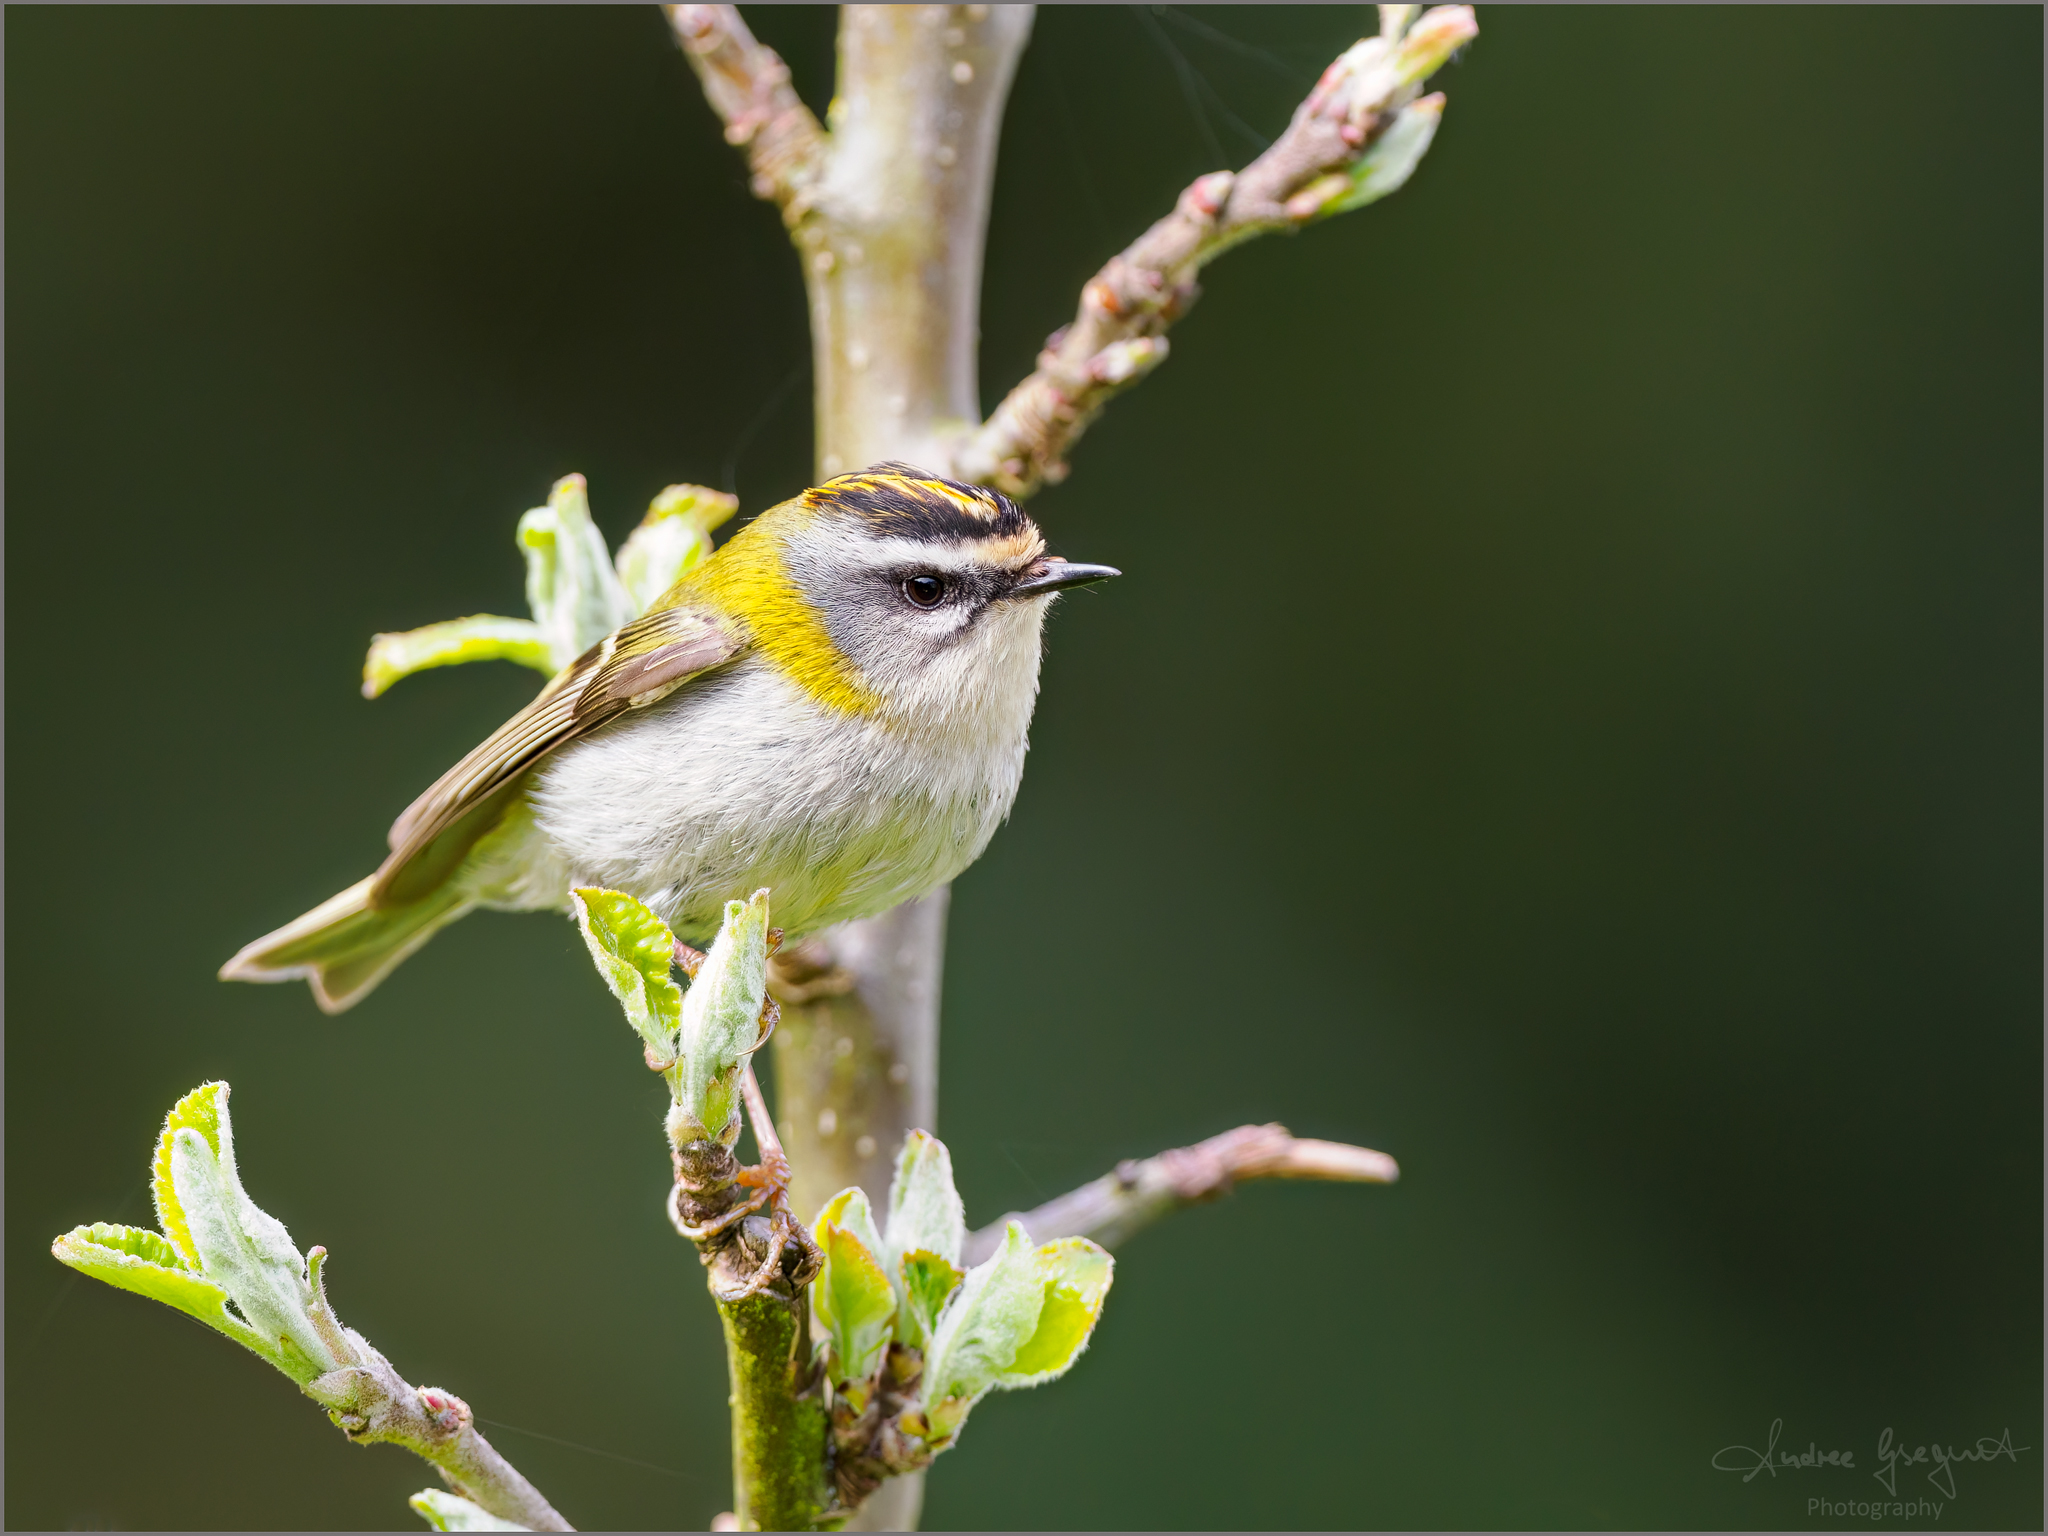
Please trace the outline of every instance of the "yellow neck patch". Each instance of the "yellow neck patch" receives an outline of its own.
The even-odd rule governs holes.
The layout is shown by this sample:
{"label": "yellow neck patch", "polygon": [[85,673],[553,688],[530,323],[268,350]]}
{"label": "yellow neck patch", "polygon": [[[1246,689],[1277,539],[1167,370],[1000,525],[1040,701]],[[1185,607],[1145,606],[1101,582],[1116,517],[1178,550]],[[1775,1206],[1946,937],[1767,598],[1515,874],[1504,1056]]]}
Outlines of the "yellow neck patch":
{"label": "yellow neck patch", "polygon": [[790,578],[781,558],[779,530],[796,505],[787,503],[754,520],[692,574],[688,583],[725,613],[747,625],[757,648],[818,702],[848,714],[872,714],[879,710],[883,700],[867,686],[859,671],[839,652],[818,612]]}

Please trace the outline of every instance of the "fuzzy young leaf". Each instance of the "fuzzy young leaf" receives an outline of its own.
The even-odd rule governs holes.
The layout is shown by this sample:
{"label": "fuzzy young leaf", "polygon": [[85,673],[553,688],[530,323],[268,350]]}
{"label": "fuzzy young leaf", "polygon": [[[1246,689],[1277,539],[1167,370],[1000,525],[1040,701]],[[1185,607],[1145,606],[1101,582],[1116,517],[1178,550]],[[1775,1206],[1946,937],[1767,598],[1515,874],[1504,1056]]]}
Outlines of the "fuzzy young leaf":
{"label": "fuzzy young leaf", "polygon": [[825,1204],[812,1224],[814,1233],[821,1233],[827,1225],[837,1225],[845,1228],[855,1236],[879,1259],[886,1250],[873,1221],[871,1208],[864,1191],[856,1186],[841,1191]]}
{"label": "fuzzy young leaf", "polygon": [[828,1344],[828,1366],[835,1384],[854,1388],[851,1396],[864,1397],[859,1387],[873,1375],[890,1340],[890,1324],[896,1312],[896,1297],[874,1245],[874,1228],[864,1193],[856,1188],[843,1192],[827,1205],[815,1226],[815,1236],[825,1260],[812,1288],[813,1307]]}
{"label": "fuzzy young leaf", "polygon": [[533,1528],[498,1518],[471,1501],[443,1490],[429,1489],[411,1496],[408,1503],[426,1522],[431,1529],[438,1531],[523,1531]]}
{"label": "fuzzy young leaf", "polygon": [[635,615],[631,599],[619,579],[602,536],[590,518],[585,477],[571,473],[555,483],[547,506],[529,510],[519,521],[518,539],[527,561],[527,595],[533,618],[546,640],[554,670],[559,670]]}
{"label": "fuzzy young leaf", "polygon": [[227,1309],[228,1294],[217,1284],[187,1269],[172,1242],[156,1233],[112,1224],[98,1223],[77,1228],[54,1241],[52,1255],[69,1267],[118,1288],[131,1291],[180,1310],[228,1336],[283,1370],[286,1366],[280,1353]]}
{"label": "fuzzy young leaf", "polygon": [[739,1065],[761,1040],[759,1019],[766,988],[769,892],[763,888],[746,901],[728,901],[720,931],[683,1000],[679,1044],[681,1060],[675,1076],[676,1105],[670,1116],[670,1135],[679,1144],[690,1140],[719,1139],[729,1145],[737,1138],[739,1122]]}
{"label": "fuzzy young leaf", "polygon": [[209,1081],[182,1097],[168,1114],[152,1158],[151,1189],[159,1226],[184,1261],[185,1267],[196,1270],[199,1263],[172,1178],[171,1151],[175,1131],[187,1128],[197,1129],[216,1153],[220,1144],[219,1126],[226,1117],[227,1083]]}
{"label": "fuzzy young leaf", "polygon": [[365,697],[375,699],[400,679],[428,668],[501,658],[552,675],[556,669],[547,639],[540,627],[531,621],[490,615],[475,615],[406,631],[375,634],[365,661],[362,690]]}
{"label": "fuzzy young leaf", "polygon": [[667,487],[653,500],[644,519],[618,551],[615,562],[619,578],[639,612],[645,612],[682,576],[712,553],[711,531],[731,517],[739,506],[736,497],[701,486],[680,484]]}
{"label": "fuzzy young leaf", "polygon": [[913,1348],[925,1349],[947,1301],[963,1279],[963,1272],[941,1255],[922,1250],[913,1250],[902,1256],[897,1272],[903,1299],[899,1306],[896,1330],[899,1341]]}
{"label": "fuzzy young leaf", "polygon": [[1074,1237],[1043,1245],[1035,1253],[1039,1274],[1044,1284],[1044,1299],[1036,1328],[1006,1369],[997,1376],[995,1387],[1006,1390],[1036,1385],[1064,1374],[1084,1350],[1099,1319],[1113,1276],[1113,1261],[1107,1251],[1086,1238]]}
{"label": "fuzzy young leaf", "polygon": [[938,1139],[921,1130],[911,1130],[900,1149],[890,1192],[884,1256],[890,1273],[900,1278],[902,1256],[916,1249],[935,1254],[957,1267],[960,1261],[966,1233],[964,1207],[956,1187],[948,1149]]}
{"label": "fuzzy young leaf", "polygon": [[1012,1220],[994,1257],[970,1271],[933,1330],[925,1361],[923,1392],[926,1418],[934,1445],[949,1443],[976,1402],[991,1389],[1036,1332],[1047,1289],[1038,1258],[1022,1225]]}
{"label": "fuzzy young leaf", "polygon": [[684,993],[673,977],[674,936],[665,923],[636,899],[622,892],[580,887],[570,892],[574,913],[595,965],[642,1039],[650,1067],[666,1071],[677,1062],[677,1034],[681,1021]]}
{"label": "fuzzy young leaf", "polygon": [[315,1298],[307,1279],[305,1263],[282,1223],[255,1205],[244,1191],[238,1176],[223,1091],[217,1148],[193,1127],[173,1132],[170,1159],[174,1186],[203,1275],[222,1286],[248,1324],[278,1350],[280,1368],[300,1383],[355,1362],[332,1349],[311,1318]]}
{"label": "fuzzy young leaf", "polygon": [[302,1385],[327,1371],[358,1363],[352,1347],[318,1295],[317,1284],[282,1224],[251,1202],[238,1179],[226,1083],[207,1083],[181,1099],[169,1114],[152,1163],[152,1187],[164,1236],[106,1224],[76,1229],[52,1245],[58,1259],[109,1283],[150,1296],[195,1316],[258,1353]]}

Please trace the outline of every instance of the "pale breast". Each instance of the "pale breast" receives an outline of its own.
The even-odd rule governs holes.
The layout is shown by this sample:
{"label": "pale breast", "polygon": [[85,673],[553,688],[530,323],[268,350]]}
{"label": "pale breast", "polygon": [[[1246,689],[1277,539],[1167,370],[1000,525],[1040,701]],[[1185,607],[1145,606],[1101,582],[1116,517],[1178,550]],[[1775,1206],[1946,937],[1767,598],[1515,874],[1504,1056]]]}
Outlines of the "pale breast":
{"label": "pale breast", "polygon": [[1021,776],[1031,704],[991,698],[972,707],[973,725],[956,716],[946,729],[907,729],[823,707],[767,663],[750,658],[565,748],[537,772],[530,796],[537,825],[578,883],[629,891],[659,911],[684,938],[702,944],[716,932],[724,901],[770,887],[774,921],[795,936],[881,911],[950,880],[978,856],[1012,805]]}

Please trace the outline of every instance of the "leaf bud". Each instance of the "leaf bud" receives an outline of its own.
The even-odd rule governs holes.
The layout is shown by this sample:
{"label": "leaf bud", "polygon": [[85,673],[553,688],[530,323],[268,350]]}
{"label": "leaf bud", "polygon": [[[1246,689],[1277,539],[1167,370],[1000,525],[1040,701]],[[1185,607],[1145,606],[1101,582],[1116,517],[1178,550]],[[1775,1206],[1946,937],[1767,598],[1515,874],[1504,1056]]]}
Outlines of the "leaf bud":
{"label": "leaf bud", "polygon": [[683,1000],[678,1041],[680,1061],[672,1080],[676,1102],[669,1118],[669,1136],[677,1146],[692,1140],[716,1140],[729,1147],[737,1140],[740,1120],[739,1067],[761,1040],[760,1016],[766,991],[769,892],[764,888],[745,901],[728,901],[722,927]]}

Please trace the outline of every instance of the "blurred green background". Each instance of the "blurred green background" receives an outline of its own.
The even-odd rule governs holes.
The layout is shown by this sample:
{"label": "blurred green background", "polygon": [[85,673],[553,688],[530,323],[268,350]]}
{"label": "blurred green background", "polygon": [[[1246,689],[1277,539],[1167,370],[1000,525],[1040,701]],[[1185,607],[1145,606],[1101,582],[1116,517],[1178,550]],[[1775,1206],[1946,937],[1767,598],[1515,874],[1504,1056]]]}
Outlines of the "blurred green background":
{"label": "blurred green background", "polygon": [[[1898,1496],[1943,1499],[1943,1526],[2040,1527],[2041,1497],[2042,15],[2040,9],[1485,9],[1434,152],[1396,199],[1219,263],[1166,368],[1111,411],[1035,510],[1062,549],[1130,572],[1057,614],[1028,778],[1011,824],[956,889],[940,1118],[978,1222],[1146,1153],[1256,1118],[1393,1151],[1398,1188],[1254,1187],[1134,1240],[1092,1352],[1057,1388],[989,1402],[930,1479],[932,1526],[1805,1526],[1811,1497],[1871,1499],[1877,1436],[1960,1445],[2009,1428],[2018,1463],[1962,1466],[1953,1500],[1904,1470]],[[482,915],[448,932],[345,1020],[322,1019],[302,989],[217,985],[225,956],[373,867],[390,817],[535,687],[511,667],[450,669],[357,697],[369,634],[522,603],[513,521],[574,468],[615,541],[669,480],[733,481],[755,511],[808,482],[806,336],[796,264],[652,9],[120,9],[11,8],[6,15],[8,863],[6,1522],[11,1526],[404,1526],[428,1471],[395,1449],[355,1450],[266,1366],[167,1310],[67,1276],[47,1244],[76,1221],[148,1218],[142,1172],[162,1112],[204,1078],[231,1079],[246,1180],[303,1244],[328,1244],[336,1305],[410,1375],[468,1396],[501,1446],[581,1525],[701,1527],[728,1502],[722,1351],[695,1260],[662,1220],[661,1093],[562,920]],[[1016,379],[1090,273],[1202,171],[1249,158],[1369,12],[1279,8],[1043,11],[1009,109],[988,256],[983,400]],[[1741,1480],[1709,1463],[1778,1420],[1787,1446],[1853,1450],[1858,1466]],[[830,89],[831,12],[751,11],[818,105]]]}

